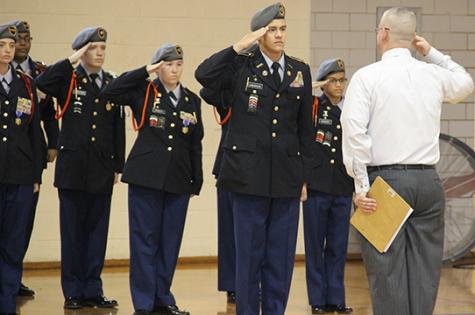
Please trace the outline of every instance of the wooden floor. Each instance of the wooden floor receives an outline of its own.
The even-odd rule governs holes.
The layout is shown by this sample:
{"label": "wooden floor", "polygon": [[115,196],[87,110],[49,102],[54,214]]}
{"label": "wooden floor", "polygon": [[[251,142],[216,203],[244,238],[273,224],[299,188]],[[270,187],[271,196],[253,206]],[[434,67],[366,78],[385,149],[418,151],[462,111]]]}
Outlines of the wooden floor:
{"label": "wooden floor", "polygon": [[[26,271],[24,279],[25,283],[36,291],[36,297],[32,299],[18,299],[19,308],[18,313],[22,315],[122,315],[131,315],[133,311],[128,282],[128,270],[123,268],[111,268],[103,272],[104,289],[106,296],[117,299],[120,305],[117,310],[108,310],[84,309],[76,311],[69,311],[63,310],[63,299],[60,287],[59,271]],[[234,308],[225,303],[225,294],[216,291],[216,270],[214,266],[206,265],[190,267],[181,267],[176,271],[173,291],[179,306],[190,311],[192,315],[225,315],[234,314]],[[440,315],[475,315],[475,270],[447,268],[443,270],[435,314]],[[367,281],[362,263],[358,261],[347,262],[346,275],[346,288],[347,304],[354,309],[353,315],[372,315]],[[302,264],[298,264],[295,269],[291,291],[286,315],[300,315],[311,314],[307,301],[305,278],[305,269]]]}

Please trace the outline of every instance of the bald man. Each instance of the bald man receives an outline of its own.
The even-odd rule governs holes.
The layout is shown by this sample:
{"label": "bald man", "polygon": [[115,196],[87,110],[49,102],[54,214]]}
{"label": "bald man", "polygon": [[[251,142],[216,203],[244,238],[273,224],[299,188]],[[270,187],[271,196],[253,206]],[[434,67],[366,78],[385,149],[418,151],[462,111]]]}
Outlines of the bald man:
{"label": "bald man", "polygon": [[[444,192],[435,168],[439,158],[438,138],[440,131],[441,106],[443,102],[456,103],[468,96],[473,90],[473,80],[463,67],[457,64],[430,45],[425,39],[416,35],[416,14],[404,8],[392,8],[384,12],[377,30],[377,46],[382,55],[382,60],[358,70],[354,75],[347,89],[345,106],[342,113],[344,163],[349,174],[354,178],[356,194],[354,200],[359,209],[368,213],[379,211],[375,200],[366,196],[370,184],[379,175],[407,201],[414,211],[402,228],[387,252],[380,254],[369,242],[362,238],[362,253],[368,276],[374,315],[430,315],[433,311],[439,283],[444,236]],[[413,46],[422,57],[423,61],[412,58],[410,50]]]}

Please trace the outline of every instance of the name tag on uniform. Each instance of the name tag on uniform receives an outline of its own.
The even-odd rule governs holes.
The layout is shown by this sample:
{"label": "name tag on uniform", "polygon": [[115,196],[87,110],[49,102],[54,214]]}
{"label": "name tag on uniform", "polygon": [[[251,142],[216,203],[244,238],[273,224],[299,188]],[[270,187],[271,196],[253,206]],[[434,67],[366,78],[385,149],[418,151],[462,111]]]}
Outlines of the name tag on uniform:
{"label": "name tag on uniform", "polygon": [[86,96],[87,92],[88,91],[82,90],[78,90],[74,92],[79,96]]}
{"label": "name tag on uniform", "polygon": [[19,97],[18,98],[16,109],[17,112],[29,115],[31,114],[31,106],[32,108],[31,100],[25,98]]}
{"label": "name tag on uniform", "polygon": [[318,121],[319,124],[322,125],[332,125],[332,119],[319,118]]}
{"label": "name tag on uniform", "polygon": [[250,81],[252,82],[249,82],[247,87],[250,89],[257,90],[263,90],[264,86],[262,83],[254,82]]}

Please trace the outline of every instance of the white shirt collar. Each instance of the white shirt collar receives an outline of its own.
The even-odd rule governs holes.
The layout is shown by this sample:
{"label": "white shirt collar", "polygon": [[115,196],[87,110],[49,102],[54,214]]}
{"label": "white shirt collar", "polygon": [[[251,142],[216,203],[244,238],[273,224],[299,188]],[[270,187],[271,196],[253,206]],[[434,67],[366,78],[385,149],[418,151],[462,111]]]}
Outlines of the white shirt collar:
{"label": "white shirt collar", "polygon": [[4,79],[6,80],[9,85],[12,81],[13,79],[12,68],[9,64],[9,68],[6,74],[5,75],[1,75],[0,73],[0,83]]}
{"label": "white shirt collar", "polygon": [[[274,63],[261,49],[260,51],[261,53],[264,58],[265,61],[268,66],[268,67],[272,74],[272,64]],[[280,69],[278,69],[283,71],[283,70],[285,67],[285,55],[283,52],[282,55],[278,61],[277,62],[279,63],[280,67]]]}
{"label": "white shirt collar", "polygon": [[411,57],[411,52],[406,48],[394,48],[385,52],[382,56],[382,60],[389,58],[402,56],[403,57]]}
{"label": "white shirt collar", "polygon": [[167,97],[169,92],[173,92],[176,97],[176,102],[175,100],[171,100],[174,106],[176,106],[178,103],[180,99],[181,95],[181,83],[178,83],[176,87],[173,91],[167,89],[163,84],[162,82],[162,86],[165,88],[167,95]]}
{"label": "white shirt collar", "polygon": [[[31,74],[30,61],[30,56],[27,56],[27,57],[24,61],[20,63],[20,65],[23,71],[28,74]],[[15,70],[19,63],[17,63],[14,59],[12,62],[13,68],[14,66]]]}

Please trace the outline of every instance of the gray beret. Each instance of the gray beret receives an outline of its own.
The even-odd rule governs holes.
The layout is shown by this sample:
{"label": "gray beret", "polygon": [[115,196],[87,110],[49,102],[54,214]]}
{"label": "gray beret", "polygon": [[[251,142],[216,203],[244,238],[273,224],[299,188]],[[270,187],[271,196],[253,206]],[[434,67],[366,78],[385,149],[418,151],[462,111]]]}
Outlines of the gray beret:
{"label": "gray beret", "polygon": [[338,59],[331,59],[323,61],[320,65],[318,69],[316,77],[316,81],[321,81],[327,77],[330,74],[338,72],[345,72],[345,65],[342,59],[336,58]]}
{"label": "gray beret", "polygon": [[172,44],[166,43],[168,44],[164,44],[157,49],[153,56],[151,60],[151,64],[154,64],[159,62],[163,60],[166,61],[171,61],[176,60],[183,59],[183,52],[182,48],[178,45]]}
{"label": "gray beret", "polygon": [[8,23],[9,24],[16,26],[18,34],[19,33],[26,33],[24,32],[30,33],[30,27],[27,21],[24,21],[16,20]]}
{"label": "gray beret", "polygon": [[16,43],[17,39],[17,29],[14,25],[8,24],[4,24],[6,25],[0,25],[0,39],[8,38],[13,39]]}
{"label": "gray beret", "polygon": [[251,31],[255,31],[259,29],[268,25],[272,20],[277,19],[285,19],[285,6],[281,3],[276,3],[263,9],[255,13],[251,20]]}
{"label": "gray beret", "polygon": [[107,33],[105,29],[101,27],[87,27],[89,28],[85,28],[78,33],[74,39],[72,45],[72,49],[77,50],[81,48],[90,42],[106,42],[107,38]]}

